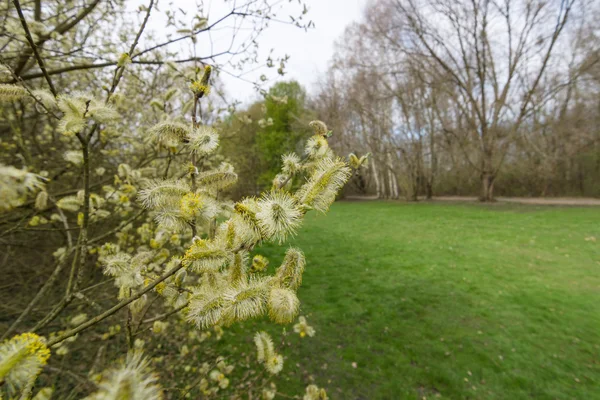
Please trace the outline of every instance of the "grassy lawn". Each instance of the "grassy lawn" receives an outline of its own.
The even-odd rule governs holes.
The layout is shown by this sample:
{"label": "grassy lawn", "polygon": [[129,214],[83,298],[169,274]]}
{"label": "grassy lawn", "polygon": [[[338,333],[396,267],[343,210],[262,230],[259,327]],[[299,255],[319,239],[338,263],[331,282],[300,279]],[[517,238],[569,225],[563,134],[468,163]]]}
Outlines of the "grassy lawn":
{"label": "grassy lawn", "polygon": [[[331,399],[600,399],[600,209],[544,207],[518,205],[410,204],[391,202],[341,202],[334,205],[327,216],[310,214],[304,227],[293,243],[306,253],[307,267],[299,293],[303,314],[317,331],[316,337],[300,339],[296,334],[288,336],[292,346],[280,350],[287,359],[279,386],[285,393],[300,394],[309,382],[326,387]],[[261,252],[270,258],[272,269],[281,261],[285,247],[269,246]],[[268,327],[275,340],[281,337],[281,330],[259,320],[233,330]],[[236,349],[254,354],[253,344],[247,333],[243,338],[226,335],[225,340],[243,340]]]}

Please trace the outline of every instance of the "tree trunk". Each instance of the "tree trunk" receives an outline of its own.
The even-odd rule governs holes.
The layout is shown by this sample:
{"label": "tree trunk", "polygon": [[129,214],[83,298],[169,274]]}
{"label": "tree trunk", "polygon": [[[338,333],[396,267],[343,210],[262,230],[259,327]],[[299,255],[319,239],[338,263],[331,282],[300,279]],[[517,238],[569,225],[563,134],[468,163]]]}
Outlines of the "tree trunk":
{"label": "tree trunk", "polygon": [[375,181],[377,198],[381,199],[382,198],[382,194],[381,185],[377,169],[375,163],[377,162],[374,160],[369,164],[371,164],[373,176]]}
{"label": "tree trunk", "polygon": [[433,196],[433,185],[431,181],[428,181],[426,184],[426,198],[427,200],[431,200]]}
{"label": "tree trunk", "polygon": [[397,176],[394,174],[392,174],[392,177],[394,189],[394,199],[399,199],[400,194],[398,182]]}
{"label": "tree trunk", "polygon": [[393,199],[395,194],[394,191],[393,178],[392,174],[390,170],[388,170],[387,173],[389,192],[389,198]]}
{"label": "tree trunk", "polygon": [[549,185],[549,179],[546,178],[544,183],[543,186],[542,193],[541,191],[540,197],[546,197]]}
{"label": "tree trunk", "polygon": [[482,181],[482,195],[479,199],[483,202],[490,202],[494,201],[493,192],[495,180],[496,176],[494,174],[486,173],[482,173],[481,177]]}
{"label": "tree trunk", "polygon": [[413,188],[412,192],[410,196],[410,200],[414,202],[417,202],[418,200],[418,192],[417,190]]}
{"label": "tree trunk", "polygon": [[418,196],[420,184],[419,179],[419,173],[418,169],[417,169],[413,171],[409,185],[410,191],[410,195],[409,200],[414,202],[418,201]]}

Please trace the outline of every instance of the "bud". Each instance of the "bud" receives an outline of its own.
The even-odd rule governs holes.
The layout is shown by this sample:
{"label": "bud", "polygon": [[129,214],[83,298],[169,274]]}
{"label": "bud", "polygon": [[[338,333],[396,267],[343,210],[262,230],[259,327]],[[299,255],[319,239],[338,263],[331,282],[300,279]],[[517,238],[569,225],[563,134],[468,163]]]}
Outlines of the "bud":
{"label": "bud", "polygon": [[310,121],[309,126],[313,128],[315,135],[326,136],[328,136],[328,132],[329,132],[325,123],[319,120],[315,120],[311,122]]}
{"label": "bud", "polygon": [[119,58],[117,65],[119,67],[123,67],[128,64],[132,61],[128,53],[122,53]]}
{"label": "bud", "polygon": [[144,308],[147,302],[147,295],[145,294],[138,299],[133,302],[129,305],[131,311],[134,316],[136,316],[140,314]]}
{"label": "bud", "polygon": [[187,276],[187,272],[185,269],[181,269],[176,273],[175,278],[175,284],[178,286],[182,286],[184,283]]}

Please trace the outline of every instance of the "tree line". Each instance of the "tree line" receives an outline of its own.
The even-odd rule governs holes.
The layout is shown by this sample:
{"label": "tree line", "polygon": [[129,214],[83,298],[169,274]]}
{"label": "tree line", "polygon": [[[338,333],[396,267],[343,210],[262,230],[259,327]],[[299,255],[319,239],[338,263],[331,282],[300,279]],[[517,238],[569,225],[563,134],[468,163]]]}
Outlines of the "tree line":
{"label": "tree line", "polygon": [[496,195],[525,196],[596,196],[600,194],[600,147],[598,125],[600,121],[600,71],[599,8],[596,2],[571,0],[551,1],[525,0],[378,0],[368,4],[361,21],[350,26],[339,42],[329,71],[321,80],[321,89],[312,103],[318,115],[330,122],[331,127],[342,135],[339,146],[359,154],[371,153],[370,168],[354,187],[387,198],[450,195],[476,195],[488,202]]}
{"label": "tree line", "polygon": [[247,146],[235,146],[254,167],[245,187],[238,195],[252,194],[270,184],[281,162],[272,149],[293,150],[304,134],[296,128],[315,116],[326,121],[336,134],[332,141],[339,151],[360,155],[370,154],[369,167],[354,177],[345,192],[376,195],[381,198],[406,198],[410,200],[437,195],[470,195],[489,202],[496,196],[600,196],[600,137],[597,127],[600,120],[600,41],[597,26],[600,19],[600,7],[592,1],[485,0],[448,2],[441,0],[378,0],[369,3],[360,22],[350,25],[337,44],[329,69],[320,79],[318,91],[309,97],[296,82],[280,82],[265,94],[265,99],[233,114],[229,122],[232,132],[238,132],[233,141],[245,141]]}

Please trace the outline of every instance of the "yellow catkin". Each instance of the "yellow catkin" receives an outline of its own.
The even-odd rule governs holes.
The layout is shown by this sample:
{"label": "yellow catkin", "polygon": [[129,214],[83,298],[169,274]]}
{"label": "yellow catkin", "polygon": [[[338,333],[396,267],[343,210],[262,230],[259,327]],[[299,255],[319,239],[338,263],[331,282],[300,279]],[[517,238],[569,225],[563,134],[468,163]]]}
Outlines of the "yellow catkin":
{"label": "yellow catkin", "polygon": [[5,353],[5,356],[0,356],[0,382],[13,368],[17,368],[22,362],[30,362],[33,360],[39,365],[32,369],[32,373],[37,374],[36,370],[47,363],[47,361],[50,356],[50,351],[46,345],[43,338],[33,333],[28,332],[16,336],[0,345],[0,354]]}
{"label": "yellow catkin", "polygon": [[16,337],[24,342],[28,342],[26,346],[28,354],[35,355],[41,364],[45,365],[47,361],[50,356],[50,351],[45,344],[41,337],[33,333],[25,333]]}

